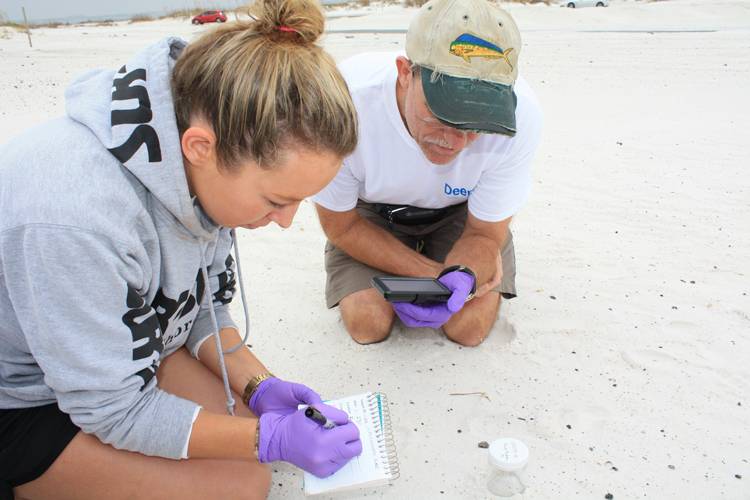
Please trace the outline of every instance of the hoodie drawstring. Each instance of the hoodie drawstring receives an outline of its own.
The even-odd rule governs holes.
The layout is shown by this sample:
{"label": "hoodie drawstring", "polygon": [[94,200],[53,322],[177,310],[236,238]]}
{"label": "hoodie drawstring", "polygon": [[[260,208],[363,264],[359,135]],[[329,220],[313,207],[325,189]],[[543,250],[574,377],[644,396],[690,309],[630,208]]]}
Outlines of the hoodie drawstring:
{"label": "hoodie drawstring", "polygon": [[219,361],[226,398],[227,411],[230,415],[234,415],[235,400],[233,398],[225,363],[224,355],[233,353],[241,347],[246,345],[249,334],[249,318],[240,262],[238,245],[234,228],[230,232],[234,249],[235,259],[237,267],[237,279],[239,283],[245,321],[245,334],[241,342],[224,352],[220,337],[220,333],[211,294],[210,285],[205,256],[207,245],[201,245],[201,269],[209,298],[208,296],[209,311],[214,330],[214,334],[217,351],[219,355]]}
{"label": "hoodie drawstring", "polygon": [[242,277],[241,264],[239,252],[238,243],[234,229],[231,229],[230,232],[232,240],[232,245],[234,249],[235,261],[237,268],[237,279],[239,285],[245,321],[245,333],[241,342],[226,351],[222,354],[230,354],[236,351],[242,346],[246,346],[249,335],[249,317],[247,308],[247,304],[244,286]]}

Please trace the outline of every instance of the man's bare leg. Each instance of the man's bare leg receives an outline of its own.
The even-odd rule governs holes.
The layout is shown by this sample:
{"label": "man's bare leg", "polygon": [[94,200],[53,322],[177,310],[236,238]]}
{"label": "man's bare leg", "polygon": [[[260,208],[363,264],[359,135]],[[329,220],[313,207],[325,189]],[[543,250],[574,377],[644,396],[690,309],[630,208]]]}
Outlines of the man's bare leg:
{"label": "man's bare leg", "polygon": [[487,336],[496,321],[502,298],[498,292],[492,291],[472,300],[465,305],[460,312],[454,315],[442,328],[449,339],[464,346],[473,347],[479,345]]}
{"label": "man's bare leg", "polygon": [[[228,499],[262,499],[267,497],[271,475],[268,467],[253,461],[203,459],[173,460],[148,456],[116,449],[103,443],[93,436],[79,432],[49,469],[38,479],[15,488],[15,497],[21,499],[85,500],[90,499],[162,499],[166,498],[195,499],[217,498]],[[226,413],[223,383],[183,348],[163,361],[157,373],[160,387],[167,392],[195,401],[211,412]],[[238,419],[252,417],[252,413],[242,405],[240,396],[235,394],[234,398],[239,403],[235,411]]]}
{"label": "man's bare leg", "polygon": [[344,324],[352,339],[361,344],[368,344],[383,341],[389,336],[394,322],[394,313],[391,305],[374,289],[366,289],[351,294],[341,300],[339,307]]}

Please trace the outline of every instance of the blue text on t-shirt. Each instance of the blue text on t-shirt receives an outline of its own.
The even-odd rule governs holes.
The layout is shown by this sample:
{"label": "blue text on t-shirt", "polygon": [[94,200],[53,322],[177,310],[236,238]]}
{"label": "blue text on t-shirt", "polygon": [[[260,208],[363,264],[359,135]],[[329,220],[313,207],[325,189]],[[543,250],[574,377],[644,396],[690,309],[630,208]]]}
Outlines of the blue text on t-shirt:
{"label": "blue text on t-shirt", "polygon": [[455,188],[446,183],[444,185],[444,193],[448,196],[461,196],[466,197],[470,196],[473,190],[471,190],[461,187],[462,188],[456,187]]}

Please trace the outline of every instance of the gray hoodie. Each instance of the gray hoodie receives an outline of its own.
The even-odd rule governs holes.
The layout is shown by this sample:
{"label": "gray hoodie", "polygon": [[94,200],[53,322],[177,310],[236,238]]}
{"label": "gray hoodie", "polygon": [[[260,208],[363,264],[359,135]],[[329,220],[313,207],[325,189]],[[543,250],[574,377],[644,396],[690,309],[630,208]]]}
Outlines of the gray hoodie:
{"label": "gray hoodie", "polygon": [[[195,403],[160,391],[154,374],[162,359],[185,344],[194,356],[202,341],[215,331],[209,313],[209,299],[213,300],[219,328],[234,326],[228,311],[235,285],[230,231],[213,223],[190,196],[185,175],[169,80],[173,65],[185,42],[168,38],[143,51],[118,70],[93,70],[72,83],[66,94],[67,116],[36,127],[0,148],[0,408],[34,407],[55,402],[82,429],[114,447],[167,458],[184,458],[193,422],[199,409]],[[210,282],[206,284],[200,268],[205,259]]]}

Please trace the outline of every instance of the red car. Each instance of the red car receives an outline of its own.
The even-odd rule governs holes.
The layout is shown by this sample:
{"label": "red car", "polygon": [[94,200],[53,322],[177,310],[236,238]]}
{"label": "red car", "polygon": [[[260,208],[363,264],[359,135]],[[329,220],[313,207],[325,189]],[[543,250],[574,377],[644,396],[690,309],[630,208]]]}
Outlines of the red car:
{"label": "red car", "polygon": [[192,23],[196,25],[212,22],[226,22],[227,18],[223,11],[219,10],[209,10],[211,11],[206,11],[196,16],[192,19]]}

